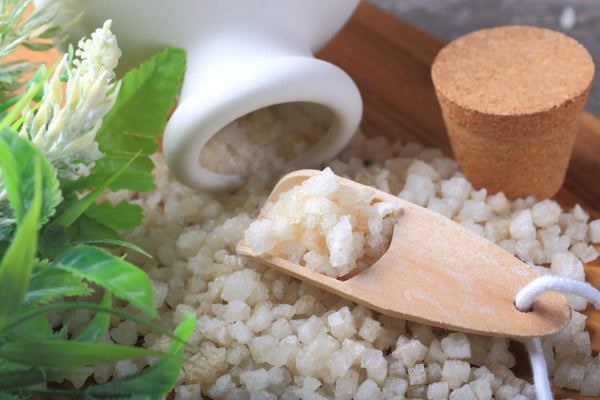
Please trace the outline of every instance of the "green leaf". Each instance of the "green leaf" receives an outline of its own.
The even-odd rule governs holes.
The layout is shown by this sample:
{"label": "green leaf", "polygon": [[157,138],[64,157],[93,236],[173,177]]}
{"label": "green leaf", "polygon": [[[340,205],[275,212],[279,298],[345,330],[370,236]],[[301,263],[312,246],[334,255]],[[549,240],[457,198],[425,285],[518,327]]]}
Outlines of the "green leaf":
{"label": "green leaf", "polygon": [[35,269],[28,290],[23,301],[23,306],[26,307],[34,305],[45,304],[63,297],[78,296],[83,296],[91,294],[92,290],[83,282],[80,277],[75,276],[70,272],[51,266]]}
{"label": "green leaf", "polygon": [[[53,331],[46,317],[42,315],[37,316],[29,319],[14,329],[11,329],[4,337],[10,340],[23,340],[44,339],[55,338]],[[30,310],[21,309],[17,316],[28,312]]]}
{"label": "green leaf", "polygon": [[[57,215],[54,220],[54,223],[60,226],[67,227],[71,225],[75,220],[81,216],[93,205],[95,201],[106,189],[114,181],[127,169],[127,167],[137,159],[140,154],[139,152],[131,156],[130,160],[122,166],[119,170],[108,176],[106,180],[97,186],[90,192],[67,208],[61,207],[62,212]],[[69,196],[70,200],[73,196]]]}
{"label": "green leaf", "polygon": [[38,246],[38,252],[41,257],[47,259],[48,259],[57,257],[73,246],[65,228],[54,224],[46,224],[42,229]]}
{"label": "green leaf", "polygon": [[132,70],[124,76],[118,97],[111,111],[104,117],[102,125],[96,136],[100,149],[106,156],[98,161],[88,177],[79,179],[68,186],[69,190],[79,190],[95,186],[117,171],[132,155],[141,150],[143,155],[110,185],[110,189],[114,191],[124,188],[137,191],[149,191],[155,187],[152,175],[153,163],[148,156],[157,151],[158,145],[156,139],[163,133],[170,111],[175,106],[175,98],[179,93],[185,68],[185,51],[167,48],[136,69]]}
{"label": "green leaf", "polygon": [[[6,241],[10,240],[14,232],[15,228],[14,224],[9,225],[1,226],[0,227],[0,240],[5,241]],[[1,204],[0,207],[0,213],[4,214],[6,213],[1,210]]]}
{"label": "green leaf", "polygon": [[24,218],[26,211],[30,209],[33,198],[36,177],[33,173],[35,170],[34,165],[39,164],[39,176],[41,187],[41,198],[39,224],[41,225],[48,221],[49,217],[53,215],[57,206],[61,200],[61,194],[55,170],[38,148],[26,139],[21,137],[15,132],[5,128],[0,133],[0,161],[7,195],[17,223]]}
{"label": "green leaf", "polygon": [[[71,224],[67,227],[56,225],[54,219],[51,223],[42,233],[41,239],[39,247],[41,256],[48,258],[55,258],[61,255],[65,251],[76,243],[91,243],[105,241],[121,240],[120,234],[115,230],[88,216],[84,213]],[[70,208],[75,207],[79,201],[78,197],[75,193],[71,193],[61,202],[57,208],[56,214],[61,215],[66,212]]]}
{"label": "green leaf", "polygon": [[[83,342],[96,342],[109,327],[111,315],[107,313],[97,312],[93,319],[75,339],[76,341]],[[100,306],[110,308],[112,304],[111,297],[112,296],[111,292],[107,290],[104,295]]]}
{"label": "green leaf", "polygon": [[[105,384],[91,387],[86,390],[86,397],[93,399],[101,399],[113,397],[120,395],[131,394],[152,396],[152,398],[161,398],[167,395],[173,388],[179,376],[182,364],[181,359],[171,359],[163,358],[140,373],[114,380]],[[181,323],[176,330],[175,335],[183,341],[187,340],[193,331],[195,324],[195,316],[185,313]],[[173,342],[167,353],[181,358],[183,355],[183,344],[180,342]]]}
{"label": "green leaf", "polygon": [[115,344],[78,342],[74,341],[50,340],[26,340],[5,343],[0,348],[0,356],[11,362],[36,367],[44,367],[65,368],[116,362],[121,360],[158,356],[182,360],[178,357],[140,347],[126,346]]}
{"label": "green leaf", "polygon": [[159,317],[154,302],[154,298],[152,282],[145,272],[137,267],[98,248],[87,246],[78,246],[69,250],[58,259],[54,261],[51,265],[61,268],[89,281],[97,284],[113,292],[115,296],[124,299],[148,315],[154,317]]}
{"label": "green leaf", "polygon": [[11,391],[57,379],[62,377],[66,374],[58,371],[44,368],[31,369],[27,368],[21,368],[13,370],[8,370],[0,371],[0,391]]}
{"label": "green leaf", "polygon": [[32,200],[29,205],[29,209],[18,225],[16,233],[11,243],[0,262],[0,293],[2,293],[2,301],[0,301],[0,327],[4,326],[7,319],[19,309],[26,294],[34,264],[38,240],[38,231],[42,201],[42,165],[37,159],[33,166],[34,181],[32,191]]}
{"label": "green leaf", "polygon": [[115,309],[107,308],[97,304],[77,302],[66,302],[62,303],[58,303],[42,306],[36,309],[27,311],[12,318],[3,329],[0,329],[0,336],[5,334],[21,326],[31,319],[35,317],[53,312],[59,312],[68,310],[85,309],[101,312],[120,317],[122,319],[127,319],[160,333],[176,341],[180,340],[170,332],[158,325],[152,323],[134,315]]}
{"label": "green leaf", "polygon": [[67,234],[72,242],[85,242],[90,241],[90,242],[106,240],[122,240],[118,233],[107,226],[89,217],[88,218],[85,214],[80,217],[70,226],[66,230]]}
{"label": "green leaf", "polygon": [[98,221],[116,231],[130,231],[141,225],[143,218],[143,209],[138,205],[131,204],[125,200],[123,200],[116,205],[112,205],[109,201],[105,201],[99,204],[94,203],[85,213],[88,216]]}
{"label": "green leaf", "polygon": [[150,254],[138,246],[128,242],[120,240],[102,239],[95,240],[77,241],[73,242],[76,244],[84,244],[93,245],[97,247],[115,248],[122,247],[126,247],[131,249],[151,259],[154,258]]}

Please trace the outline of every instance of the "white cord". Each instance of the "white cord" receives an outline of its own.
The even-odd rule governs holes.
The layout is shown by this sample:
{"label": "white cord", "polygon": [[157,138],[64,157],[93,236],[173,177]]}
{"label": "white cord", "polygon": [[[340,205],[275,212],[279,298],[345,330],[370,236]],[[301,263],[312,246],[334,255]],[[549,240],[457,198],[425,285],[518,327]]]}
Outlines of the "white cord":
{"label": "white cord", "polygon": [[[526,312],[531,311],[535,300],[543,293],[547,291],[557,291],[565,293],[575,294],[585,298],[592,303],[596,308],[600,308],[600,291],[588,283],[556,276],[542,276],[534,280],[521,289],[516,296],[515,301],[515,306],[519,311]],[[525,346],[529,354],[533,375],[536,394],[538,400],[549,400],[553,399],[544,352],[542,346],[541,338],[532,338],[525,341]]]}
{"label": "white cord", "polygon": [[536,389],[536,396],[538,400],[549,400],[553,399],[553,395],[551,391],[551,385],[549,380],[547,366],[541,340],[540,337],[525,339],[525,346],[529,356],[532,369],[535,391]]}
{"label": "white cord", "polygon": [[546,275],[535,279],[520,290],[515,298],[515,307],[520,311],[527,312],[531,310],[535,299],[544,292],[549,291],[557,291],[565,293],[575,294],[585,298],[594,304],[596,308],[600,308],[600,292],[590,284],[586,282],[582,282],[558,276],[550,276]]}

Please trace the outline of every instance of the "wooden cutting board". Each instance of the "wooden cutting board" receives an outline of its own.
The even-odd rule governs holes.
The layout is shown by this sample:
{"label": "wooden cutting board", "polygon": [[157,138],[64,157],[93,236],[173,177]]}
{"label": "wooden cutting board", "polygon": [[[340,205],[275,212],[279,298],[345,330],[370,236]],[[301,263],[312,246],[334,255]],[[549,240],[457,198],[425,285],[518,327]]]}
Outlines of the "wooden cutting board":
{"label": "wooden cutting board", "polygon": [[[364,105],[364,114],[361,127],[365,135],[381,135],[405,141],[416,141],[428,146],[436,147],[451,155],[451,150],[430,76],[430,67],[437,52],[444,46],[444,42],[366,3],[361,3],[350,21],[328,46],[319,53],[320,57],[341,67],[354,79],[362,94]],[[581,126],[564,187],[554,199],[568,209],[578,203],[591,213],[593,219],[600,218],[600,132],[600,120],[587,113],[583,116]],[[600,311],[588,310],[587,328],[590,332],[592,348],[595,352],[600,351]],[[585,265],[587,280],[600,289],[600,260]],[[517,373],[523,376],[528,374],[528,362],[525,355],[521,354]],[[569,398],[582,399],[586,398],[564,390],[556,390],[557,398]]]}

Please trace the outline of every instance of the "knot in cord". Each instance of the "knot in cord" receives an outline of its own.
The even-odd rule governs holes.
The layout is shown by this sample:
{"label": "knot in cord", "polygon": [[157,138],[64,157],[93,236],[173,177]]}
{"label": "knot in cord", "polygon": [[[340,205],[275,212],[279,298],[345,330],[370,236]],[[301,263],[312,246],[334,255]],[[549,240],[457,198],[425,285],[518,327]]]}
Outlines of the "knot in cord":
{"label": "knot in cord", "polygon": [[[543,276],[535,279],[520,290],[515,297],[515,306],[519,311],[528,312],[532,310],[535,300],[543,293],[547,291],[557,291],[562,293],[575,294],[585,298],[597,308],[600,308],[600,291],[587,282],[582,282],[558,276]],[[525,346],[529,356],[532,369],[535,388],[538,400],[549,400],[553,399],[544,352],[542,346],[541,338],[538,337],[525,340]]]}

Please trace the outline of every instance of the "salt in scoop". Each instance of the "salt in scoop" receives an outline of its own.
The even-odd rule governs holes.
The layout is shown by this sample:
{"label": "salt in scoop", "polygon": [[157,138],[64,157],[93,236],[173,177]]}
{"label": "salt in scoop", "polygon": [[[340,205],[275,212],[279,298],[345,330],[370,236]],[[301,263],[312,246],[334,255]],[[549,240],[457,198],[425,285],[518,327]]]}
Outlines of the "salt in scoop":
{"label": "salt in scoop", "polygon": [[[400,205],[399,215],[395,223],[389,248],[373,265],[346,280],[336,279],[291,262],[278,256],[272,250],[256,255],[243,239],[238,245],[237,252],[315,286],[390,316],[448,329],[487,335],[524,338],[548,335],[564,327],[570,316],[570,309],[562,294],[550,291],[539,297],[531,312],[520,312],[514,306],[514,300],[518,291],[538,276],[531,268],[493,243],[444,216],[392,195],[338,176],[339,183],[360,191],[374,192],[373,202],[395,202]],[[318,172],[314,170],[298,170],[283,177],[272,191],[258,218],[262,218],[267,206],[277,200],[281,194],[290,190]]]}

